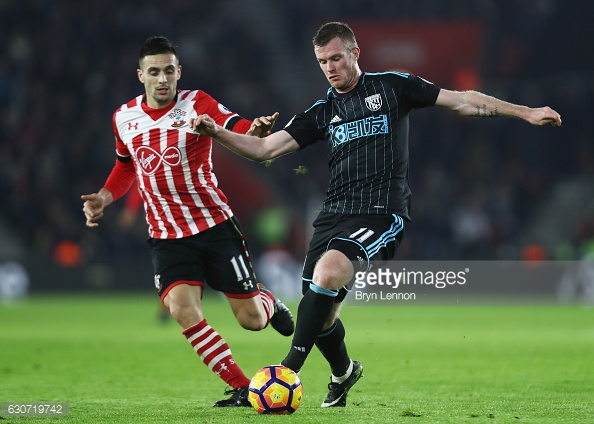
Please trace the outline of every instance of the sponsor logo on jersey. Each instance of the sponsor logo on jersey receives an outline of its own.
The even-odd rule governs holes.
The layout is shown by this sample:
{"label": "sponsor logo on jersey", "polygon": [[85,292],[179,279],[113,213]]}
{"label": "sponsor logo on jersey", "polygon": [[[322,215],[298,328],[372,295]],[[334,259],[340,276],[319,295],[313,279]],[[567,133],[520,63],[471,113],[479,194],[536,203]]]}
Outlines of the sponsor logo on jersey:
{"label": "sponsor logo on jersey", "polygon": [[175,108],[172,112],[168,114],[168,117],[175,121],[170,125],[175,128],[179,128],[185,125],[187,123],[184,119],[185,115],[186,117],[187,112],[179,108]]}
{"label": "sponsor logo on jersey", "polygon": [[165,164],[171,167],[181,164],[181,153],[177,147],[173,146],[169,147],[161,154],[149,146],[140,146],[136,151],[136,158],[144,174],[151,175],[157,171],[161,164]]}
{"label": "sponsor logo on jersey", "polygon": [[365,103],[368,109],[372,111],[376,111],[380,109],[382,105],[382,101],[381,96],[380,94],[375,94],[366,98],[365,99]]}
{"label": "sponsor logo on jersey", "polygon": [[387,115],[383,114],[378,116],[373,116],[352,122],[348,122],[338,126],[330,125],[328,128],[333,147],[336,147],[341,144],[346,143],[359,138],[381,134],[389,134],[389,129]]}
{"label": "sponsor logo on jersey", "polygon": [[330,122],[331,123],[336,123],[342,121],[342,119],[337,115],[335,115]]}

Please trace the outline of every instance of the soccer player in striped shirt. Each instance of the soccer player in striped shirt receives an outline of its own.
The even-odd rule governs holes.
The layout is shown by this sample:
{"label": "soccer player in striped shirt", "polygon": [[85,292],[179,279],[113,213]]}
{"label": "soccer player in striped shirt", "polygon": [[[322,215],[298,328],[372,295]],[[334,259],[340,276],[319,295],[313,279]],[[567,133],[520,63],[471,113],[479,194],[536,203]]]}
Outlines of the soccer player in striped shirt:
{"label": "soccer player in striped shirt", "polygon": [[250,330],[261,330],[269,324],[284,336],[290,336],[294,330],[293,318],[289,309],[257,280],[243,233],[227,202],[226,195],[218,188],[211,161],[212,139],[189,128],[189,120],[201,114],[209,114],[221,126],[230,130],[260,136],[270,132],[276,117],[263,117],[250,121],[231,111],[201,90],[180,90],[176,87],[182,71],[175,48],[166,37],[155,36],[146,40],[139,53],[138,77],[146,92],[123,105],[113,114],[117,161],[103,188],[96,193],[82,196],[87,227],[96,227],[105,207],[124,195],[137,179],[146,214],[156,290],[159,296],[181,327],[186,338],[205,364],[232,388],[225,392],[230,398],[215,402],[214,406],[250,406],[247,396],[249,380],[237,364],[226,341],[205,320],[202,310],[202,298],[204,283],[225,294],[239,325]]}
{"label": "soccer player in striped shirt", "polygon": [[356,272],[368,270],[369,260],[387,260],[393,257],[402,239],[405,223],[409,218],[411,195],[408,182],[408,147],[409,113],[414,109],[438,105],[469,117],[510,117],[524,120],[533,125],[561,125],[560,115],[549,107],[533,108],[509,103],[475,91],[458,92],[442,89],[416,75],[394,72],[370,73],[360,71],[358,63],[360,51],[354,33],[348,25],[340,22],[330,22],[321,27],[313,39],[314,51],[320,67],[330,84],[326,97],[292,119],[283,129],[261,139],[230,133],[208,116],[200,116],[191,122],[191,127],[214,138],[239,154],[256,161],[264,161],[304,148],[322,139],[329,147],[330,182],[321,211],[313,224],[315,228],[305,262],[302,279],[303,297],[299,304],[297,322],[291,348],[282,364],[296,371],[300,370],[315,343],[329,364],[332,372],[328,394],[321,407],[345,406],[348,391],[362,375],[363,367],[359,362],[350,359],[344,342],[345,330],[339,316],[341,305]]}

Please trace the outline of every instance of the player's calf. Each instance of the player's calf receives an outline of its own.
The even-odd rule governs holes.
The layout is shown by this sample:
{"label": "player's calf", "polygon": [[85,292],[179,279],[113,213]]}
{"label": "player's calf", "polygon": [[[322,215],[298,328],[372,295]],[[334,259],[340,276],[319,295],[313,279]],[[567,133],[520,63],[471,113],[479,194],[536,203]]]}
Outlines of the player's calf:
{"label": "player's calf", "polygon": [[279,299],[272,294],[263,284],[259,283],[259,287],[263,295],[273,299],[273,313],[270,319],[270,323],[273,328],[283,336],[289,336],[293,334],[295,326],[293,316],[289,308]]}

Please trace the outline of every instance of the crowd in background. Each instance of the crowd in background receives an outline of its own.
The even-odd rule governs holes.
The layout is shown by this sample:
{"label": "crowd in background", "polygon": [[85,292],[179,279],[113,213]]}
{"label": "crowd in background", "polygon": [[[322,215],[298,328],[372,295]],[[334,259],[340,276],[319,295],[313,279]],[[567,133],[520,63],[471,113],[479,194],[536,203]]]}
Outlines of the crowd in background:
{"label": "crowd in background", "polygon": [[[381,0],[328,2],[319,0],[255,1],[253,15],[243,17],[236,8],[241,2],[221,1],[208,4],[171,0],[167,3],[107,0],[83,2],[41,0],[22,3],[0,2],[0,127],[0,224],[6,237],[35,255],[73,265],[120,257],[146,259],[146,224],[141,221],[127,228],[117,217],[126,202],[115,203],[97,231],[85,228],[80,195],[99,190],[115,161],[111,115],[120,104],[143,92],[136,76],[138,46],[150,35],[165,34],[179,47],[183,72],[179,88],[201,88],[247,118],[280,111],[278,129],[297,112],[304,110],[324,95],[327,85],[314,60],[310,40],[317,27],[324,21],[358,19],[471,20],[480,22],[486,34],[479,71],[482,90],[513,102],[536,106],[550,105],[562,114],[563,127],[535,129],[524,122],[509,120],[477,120],[461,118],[449,111],[430,109],[414,112],[411,117],[411,183],[413,194],[412,222],[408,225],[405,241],[397,257],[413,259],[517,259],[521,251],[518,240],[555,182],[563,178],[590,178],[594,172],[592,130],[586,106],[594,94],[593,58],[582,50],[593,44],[591,33],[552,52],[550,41],[560,37],[559,16],[574,3],[555,0],[497,1]],[[270,166],[247,164],[254,177],[276,182],[269,195],[289,217],[274,236],[262,236],[262,214],[245,213],[245,201],[233,203],[233,186],[223,186],[258,255],[274,244],[283,244],[298,260],[302,259],[309,217],[314,213],[328,182],[324,147],[318,146],[274,161]],[[287,29],[282,40],[283,58],[272,55],[265,33],[273,22],[253,23],[267,6],[274,7],[274,25]],[[575,225],[569,241],[579,243],[594,237],[592,216],[584,214]],[[287,59],[297,66],[311,68],[304,81],[279,73]],[[215,152],[215,172],[221,176],[227,170],[218,166]],[[567,63],[574,55],[582,61]],[[292,96],[297,85],[300,96]]]}

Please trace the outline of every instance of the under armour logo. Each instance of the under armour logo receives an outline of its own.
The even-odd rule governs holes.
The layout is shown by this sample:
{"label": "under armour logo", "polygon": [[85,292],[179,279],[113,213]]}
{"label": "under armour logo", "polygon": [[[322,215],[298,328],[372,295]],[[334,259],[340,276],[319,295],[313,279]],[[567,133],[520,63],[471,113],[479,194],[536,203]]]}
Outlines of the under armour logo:
{"label": "under armour logo", "polygon": [[215,370],[213,367],[213,372],[219,376],[224,372],[230,370],[224,362],[220,362],[219,367]]}
{"label": "under armour logo", "polygon": [[305,353],[306,351],[305,347],[301,346],[293,346],[293,349],[297,350],[297,351]]}
{"label": "under armour logo", "polygon": [[243,283],[244,289],[245,290],[247,291],[248,289],[253,288],[253,284],[251,280],[248,281]]}
{"label": "under armour logo", "polygon": [[138,122],[132,123],[128,122],[128,130],[138,130],[138,126],[139,126]]}
{"label": "under armour logo", "polygon": [[165,163],[170,166],[175,166],[181,163],[181,154],[178,148],[174,146],[168,147],[161,155],[155,150],[148,146],[141,146],[136,151],[136,156],[138,161],[141,166],[143,172],[148,175],[153,175],[161,164],[161,163]]}

